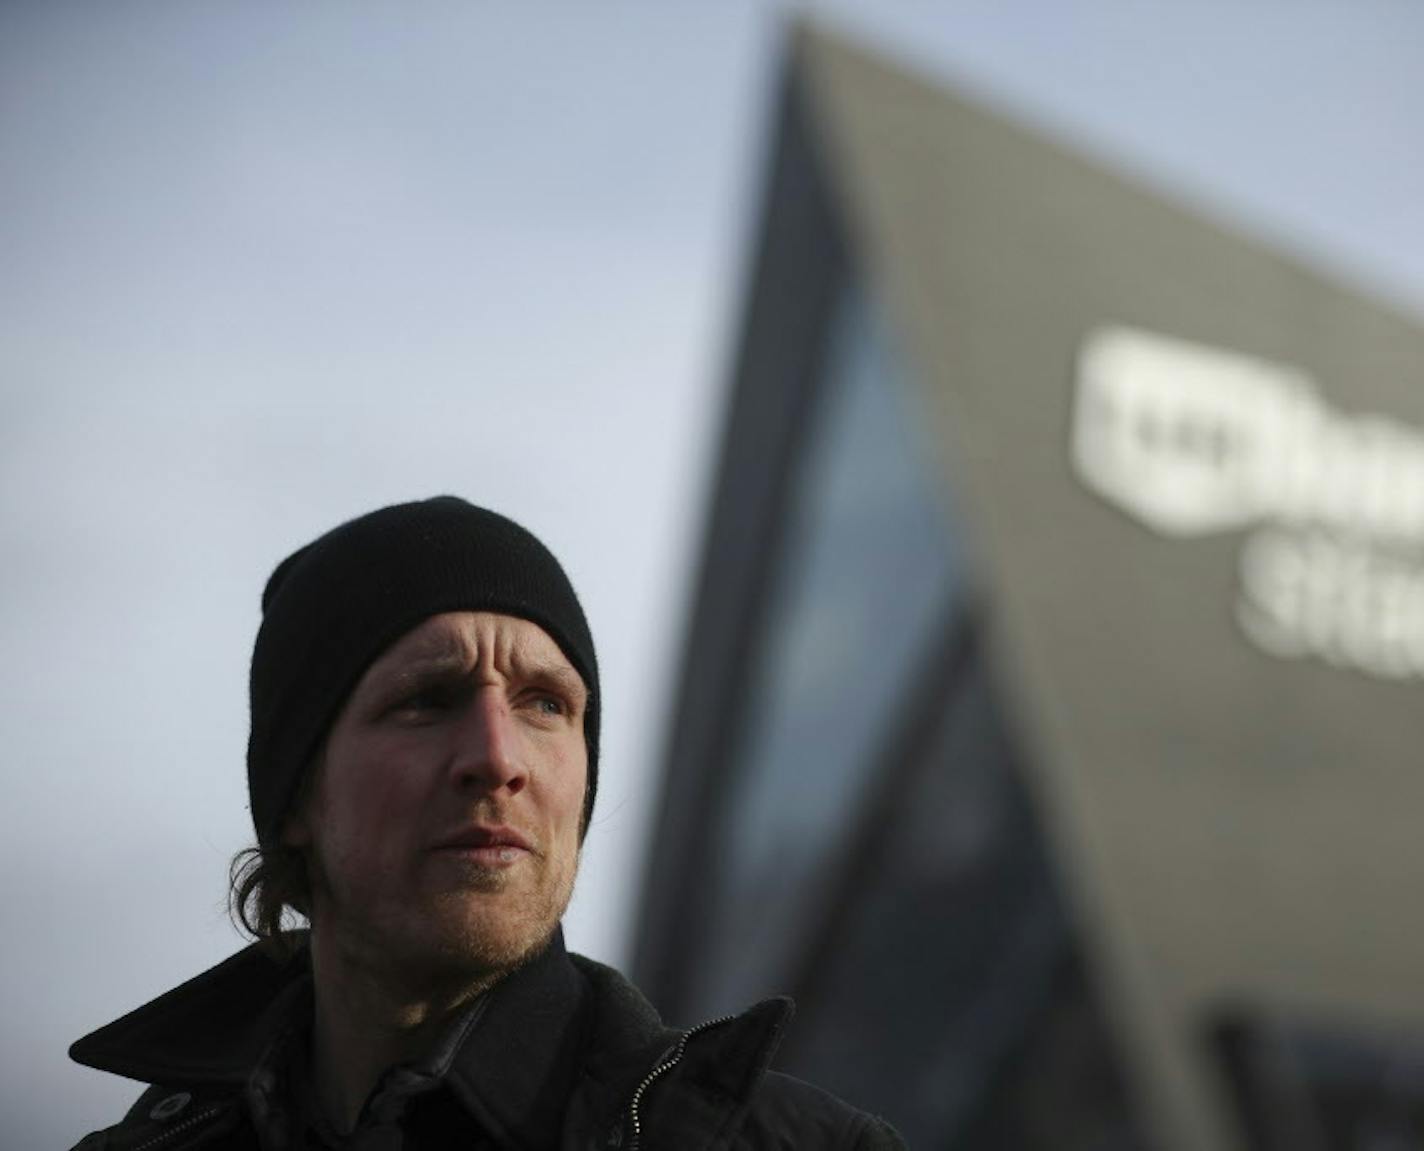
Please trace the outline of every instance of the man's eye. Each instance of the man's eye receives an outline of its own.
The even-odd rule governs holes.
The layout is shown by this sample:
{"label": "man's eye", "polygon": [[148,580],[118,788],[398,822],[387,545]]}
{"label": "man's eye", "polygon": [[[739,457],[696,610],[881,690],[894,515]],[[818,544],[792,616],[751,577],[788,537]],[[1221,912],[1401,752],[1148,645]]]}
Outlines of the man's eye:
{"label": "man's eye", "polygon": [[561,699],[553,696],[542,695],[535,698],[535,707],[544,714],[552,716],[564,716],[567,712],[567,707]]}
{"label": "man's eye", "polygon": [[418,691],[405,696],[396,703],[394,710],[408,712],[427,712],[443,710],[450,705],[449,693],[440,689],[431,688]]}

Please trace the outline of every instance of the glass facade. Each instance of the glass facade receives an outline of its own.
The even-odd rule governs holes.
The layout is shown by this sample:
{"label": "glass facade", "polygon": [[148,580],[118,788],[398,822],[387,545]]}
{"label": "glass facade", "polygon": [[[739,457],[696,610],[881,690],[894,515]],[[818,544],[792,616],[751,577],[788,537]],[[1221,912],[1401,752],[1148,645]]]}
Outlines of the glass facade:
{"label": "glass facade", "polygon": [[[927,751],[906,774],[871,867],[838,931],[823,941],[824,962],[788,1053],[797,1073],[893,1118],[911,1146],[1036,1151],[1132,1147],[1105,1033],[1080,974],[1069,926],[988,678],[971,640],[962,669],[949,686]],[[1041,1119],[1048,1086],[1056,1089],[1051,1126],[1035,1129]]]}
{"label": "glass facade", "polygon": [[720,1014],[781,988],[821,906],[835,894],[825,889],[828,863],[841,849],[878,764],[877,754],[928,645],[935,641],[943,604],[960,582],[957,559],[918,426],[906,411],[885,332],[860,291],[846,291],[832,328],[823,381],[786,520],[783,557],[771,591],[766,628],[745,682],[747,718],[720,827],[714,829],[716,867],[710,885],[708,955],[696,975],[694,998],[699,1009]]}

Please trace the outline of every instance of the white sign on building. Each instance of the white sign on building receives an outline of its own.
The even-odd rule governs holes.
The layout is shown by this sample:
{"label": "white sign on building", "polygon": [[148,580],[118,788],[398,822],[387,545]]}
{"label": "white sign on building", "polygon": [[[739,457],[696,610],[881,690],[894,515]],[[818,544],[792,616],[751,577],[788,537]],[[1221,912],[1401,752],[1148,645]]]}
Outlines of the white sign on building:
{"label": "white sign on building", "polygon": [[1308,374],[1294,367],[1131,328],[1110,326],[1090,333],[1079,353],[1071,452],[1076,474],[1088,488],[1158,534],[1184,538],[1245,529],[1236,617],[1248,638],[1279,657],[1315,657],[1385,678],[1424,677],[1424,433],[1387,416],[1348,414],[1331,409]]}

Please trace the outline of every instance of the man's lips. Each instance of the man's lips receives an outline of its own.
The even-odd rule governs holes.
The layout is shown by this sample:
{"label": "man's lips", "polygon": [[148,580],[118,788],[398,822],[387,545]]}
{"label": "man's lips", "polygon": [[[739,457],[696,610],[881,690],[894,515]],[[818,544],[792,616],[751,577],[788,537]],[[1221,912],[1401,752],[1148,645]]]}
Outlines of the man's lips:
{"label": "man's lips", "polygon": [[432,846],[432,850],[466,853],[482,857],[487,855],[493,858],[516,858],[518,853],[533,853],[533,848],[527,838],[512,828],[502,825],[495,826],[469,825],[439,838]]}

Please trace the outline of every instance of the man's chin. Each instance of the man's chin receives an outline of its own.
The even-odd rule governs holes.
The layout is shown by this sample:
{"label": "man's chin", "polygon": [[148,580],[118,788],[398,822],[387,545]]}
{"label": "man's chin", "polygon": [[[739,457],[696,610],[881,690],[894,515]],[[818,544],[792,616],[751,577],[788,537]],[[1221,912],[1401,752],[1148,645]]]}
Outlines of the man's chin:
{"label": "man's chin", "polygon": [[[384,978],[412,986],[489,985],[543,952],[556,931],[572,891],[572,881],[552,888],[541,884],[532,890],[527,884],[505,880],[497,890],[483,890],[467,883],[418,894],[414,899],[398,903],[385,902],[377,913],[317,916],[316,928],[361,965],[384,971]],[[354,909],[361,904],[351,900],[345,906]]]}
{"label": "man's chin", "polygon": [[545,950],[558,927],[563,907],[546,906],[533,915],[527,906],[513,910],[481,900],[471,900],[466,896],[438,900],[428,916],[423,916],[421,949],[432,965],[442,967],[451,973],[464,972],[475,978],[497,977],[521,966]]}
{"label": "man's chin", "polygon": [[468,993],[481,993],[544,952],[558,927],[554,924],[536,934],[507,934],[473,930],[447,930],[423,939],[407,950],[397,976],[402,984],[441,990],[441,994],[463,996]]}

